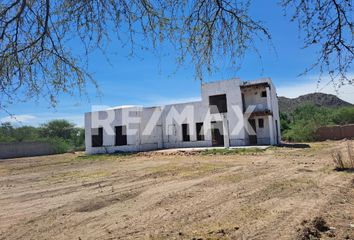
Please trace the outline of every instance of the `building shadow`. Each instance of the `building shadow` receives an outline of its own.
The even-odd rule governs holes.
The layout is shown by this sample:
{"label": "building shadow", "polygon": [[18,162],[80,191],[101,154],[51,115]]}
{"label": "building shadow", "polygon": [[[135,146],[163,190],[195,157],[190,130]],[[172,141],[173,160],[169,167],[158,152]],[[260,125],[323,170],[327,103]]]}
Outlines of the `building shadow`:
{"label": "building shadow", "polygon": [[279,143],[281,144],[277,145],[278,147],[293,148],[310,148],[310,145],[309,144],[301,143]]}
{"label": "building shadow", "polygon": [[334,169],[335,171],[342,172],[354,173],[354,168],[338,168],[338,167]]}

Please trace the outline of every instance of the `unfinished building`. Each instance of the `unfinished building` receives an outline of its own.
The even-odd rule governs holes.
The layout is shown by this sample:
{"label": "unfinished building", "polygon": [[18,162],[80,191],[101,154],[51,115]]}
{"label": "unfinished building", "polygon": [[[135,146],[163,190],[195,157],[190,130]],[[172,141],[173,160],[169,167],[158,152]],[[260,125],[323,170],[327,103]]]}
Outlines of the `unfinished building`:
{"label": "unfinished building", "polygon": [[87,154],[104,153],[111,153],[121,151],[143,151],[168,148],[225,146],[223,147],[253,145],[271,145],[278,144],[281,138],[278,106],[276,90],[270,78],[259,79],[254,81],[242,81],[238,78],[234,79],[201,84],[201,101],[166,105],[162,106],[148,107],[134,106],[113,108],[102,111],[89,112],[85,114],[85,142]]}

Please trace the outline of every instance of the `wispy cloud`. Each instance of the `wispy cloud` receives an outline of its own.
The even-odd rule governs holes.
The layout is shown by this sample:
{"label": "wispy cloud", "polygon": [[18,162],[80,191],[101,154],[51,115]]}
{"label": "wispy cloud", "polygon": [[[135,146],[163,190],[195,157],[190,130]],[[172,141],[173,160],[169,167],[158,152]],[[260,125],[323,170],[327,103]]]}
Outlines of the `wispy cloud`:
{"label": "wispy cloud", "polygon": [[[291,98],[295,98],[302,95],[310,93],[319,92],[331,94],[335,95],[340,98],[350,103],[354,104],[354,85],[345,85],[338,88],[332,84],[329,78],[325,77],[321,78],[321,82],[317,84],[318,76],[312,76],[306,81],[300,81],[296,83],[284,85],[277,87],[278,96],[283,96]],[[353,78],[354,75],[351,75],[348,77]]]}
{"label": "wispy cloud", "polygon": [[29,123],[37,120],[37,117],[33,115],[30,115],[24,114],[22,115],[13,115],[1,118],[0,121],[2,122],[19,123]]}

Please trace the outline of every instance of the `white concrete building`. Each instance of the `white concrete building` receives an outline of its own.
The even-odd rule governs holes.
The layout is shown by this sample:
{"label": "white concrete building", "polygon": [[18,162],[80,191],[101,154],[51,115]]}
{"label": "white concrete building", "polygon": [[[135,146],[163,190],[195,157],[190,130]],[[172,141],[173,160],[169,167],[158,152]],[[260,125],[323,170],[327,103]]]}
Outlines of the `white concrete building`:
{"label": "white concrete building", "polygon": [[142,151],[167,148],[224,146],[261,145],[278,144],[281,138],[278,104],[275,88],[270,78],[247,82],[236,79],[206,83],[201,83],[201,101],[152,107],[131,106],[114,108],[101,111],[85,113],[85,137],[86,153],[90,154],[101,153],[110,153],[122,151]]}

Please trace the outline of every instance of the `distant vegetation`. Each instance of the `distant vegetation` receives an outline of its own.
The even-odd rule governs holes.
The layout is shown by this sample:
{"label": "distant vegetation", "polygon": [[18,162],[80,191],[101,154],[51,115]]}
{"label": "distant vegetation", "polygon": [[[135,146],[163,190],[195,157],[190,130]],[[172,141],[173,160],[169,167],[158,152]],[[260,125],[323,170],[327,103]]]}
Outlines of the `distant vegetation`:
{"label": "distant vegetation", "polygon": [[84,148],[84,129],[75,127],[75,125],[65,120],[53,120],[38,127],[27,126],[17,127],[13,126],[10,122],[1,123],[0,128],[0,143],[19,142],[46,141],[52,143],[58,153],[82,149]]}
{"label": "distant vegetation", "polygon": [[315,132],[318,127],[329,125],[335,125],[354,124],[354,107],[350,106],[350,107],[333,108],[314,106],[316,105],[307,104],[298,107],[293,111],[289,113],[285,112],[280,113],[281,128],[282,132],[282,137],[284,140],[302,142],[307,141],[311,141],[315,140]]}

